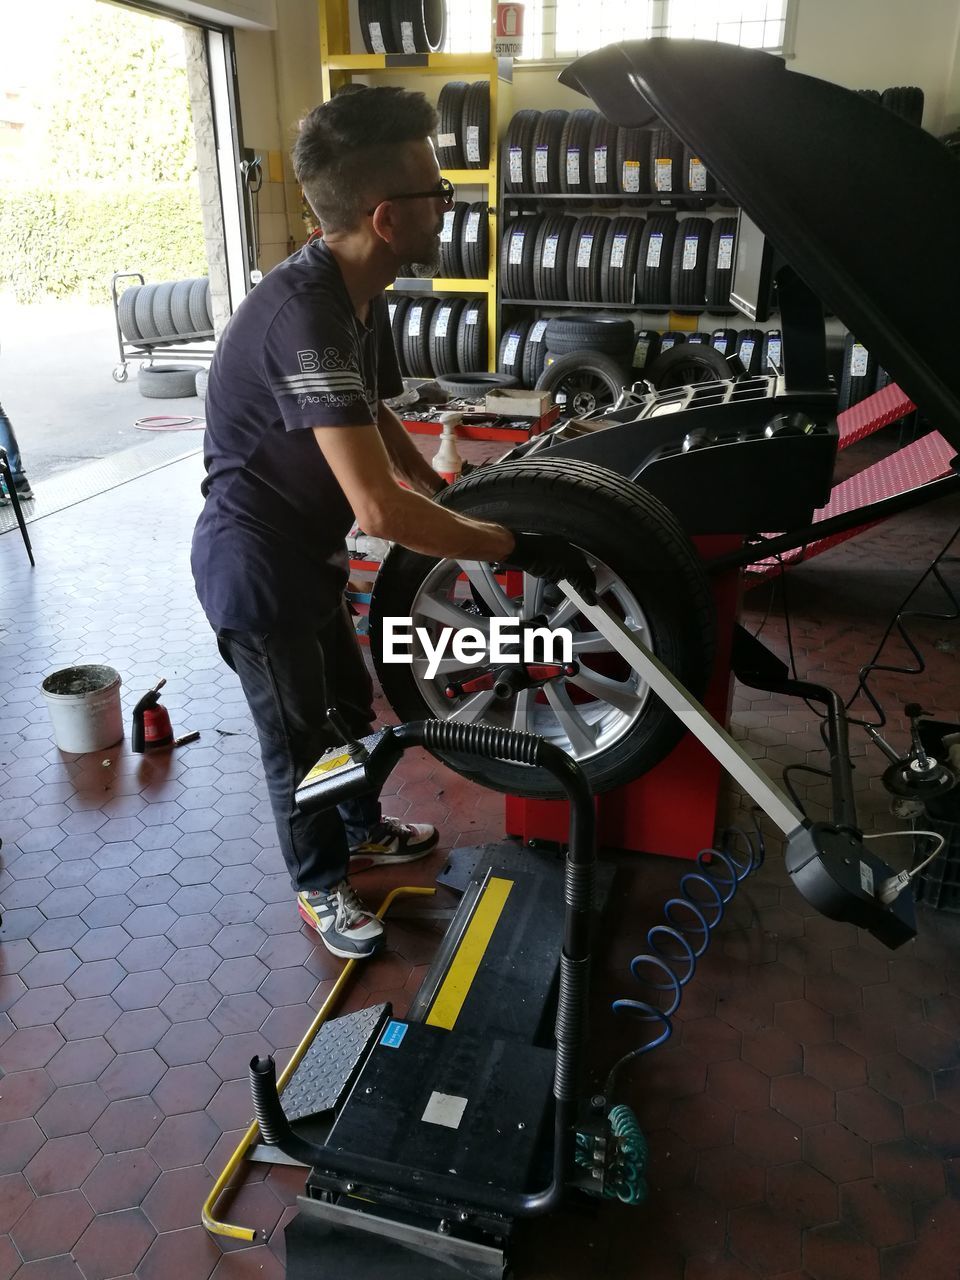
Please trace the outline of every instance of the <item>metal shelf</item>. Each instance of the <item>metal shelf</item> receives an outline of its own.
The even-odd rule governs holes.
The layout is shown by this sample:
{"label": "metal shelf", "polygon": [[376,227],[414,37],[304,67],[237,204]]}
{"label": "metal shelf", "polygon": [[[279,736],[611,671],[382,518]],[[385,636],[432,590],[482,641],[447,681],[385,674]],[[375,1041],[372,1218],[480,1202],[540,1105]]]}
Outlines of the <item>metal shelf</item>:
{"label": "metal shelf", "polygon": [[615,201],[619,204],[629,204],[643,200],[666,205],[671,202],[707,202],[711,204],[725,204],[734,208],[738,207],[732,198],[722,193],[665,193],[661,192],[635,193],[612,192],[608,193],[566,193],[508,192],[504,191],[502,197],[503,201],[554,201],[596,203]]}
{"label": "metal shelf", "polygon": [[[525,306],[552,309],[588,309],[592,310],[659,311],[668,312],[677,310],[672,304],[666,304],[638,302],[626,303],[555,301],[548,301],[533,299],[514,299],[502,296],[501,301],[502,306]],[[711,308],[706,305],[700,307],[684,306],[680,314],[693,314],[711,312]],[[734,313],[724,310],[711,313],[721,315]]]}
{"label": "metal shelf", "polygon": [[447,278],[397,278],[392,286],[387,288],[406,293],[465,293],[492,294],[495,290],[495,283],[487,277],[461,279]]}
{"label": "metal shelf", "polygon": [[461,73],[496,77],[498,70],[498,59],[492,54],[445,54],[441,53],[387,54],[331,54],[327,60],[327,66],[330,70],[355,72],[395,70],[431,73],[449,76]]}

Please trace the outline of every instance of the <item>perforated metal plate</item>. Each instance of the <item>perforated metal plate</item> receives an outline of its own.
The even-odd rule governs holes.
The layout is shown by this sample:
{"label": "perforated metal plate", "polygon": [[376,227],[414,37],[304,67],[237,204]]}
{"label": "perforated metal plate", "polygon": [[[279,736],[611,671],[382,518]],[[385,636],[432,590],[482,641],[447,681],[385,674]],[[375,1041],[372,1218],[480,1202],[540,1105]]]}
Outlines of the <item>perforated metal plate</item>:
{"label": "perforated metal plate", "polygon": [[331,1110],[352,1081],[355,1070],[386,1019],[390,1006],[383,1003],[335,1019],[323,1025],[283,1091],[281,1100],[284,1112],[290,1122]]}

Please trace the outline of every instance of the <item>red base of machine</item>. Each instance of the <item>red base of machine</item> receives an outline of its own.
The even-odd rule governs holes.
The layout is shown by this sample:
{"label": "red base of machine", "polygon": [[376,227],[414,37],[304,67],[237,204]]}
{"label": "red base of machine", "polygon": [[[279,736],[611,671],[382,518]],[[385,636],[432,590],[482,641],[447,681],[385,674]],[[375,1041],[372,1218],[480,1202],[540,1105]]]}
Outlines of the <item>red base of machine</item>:
{"label": "red base of machine", "polygon": [[[628,784],[595,798],[599,846],[691,859],[714,843],[721,766],[691,733],[686,733],[672,753],[652,770]],[[728,725],[732,687],[730,665],[733,634],[739,615],[740,575],[737,569],[711,579],[717,618],[717,650],[713,673],[702,704],[721,725]],[[512,796],[506,798],[505,824],[507,833],[525,841],[536,840],[564,843],[568,838],[569,814],[567,801],[530,800]],[[703,558],[708,560],[739,548],[742,539],[726,535],[693,539]]]}

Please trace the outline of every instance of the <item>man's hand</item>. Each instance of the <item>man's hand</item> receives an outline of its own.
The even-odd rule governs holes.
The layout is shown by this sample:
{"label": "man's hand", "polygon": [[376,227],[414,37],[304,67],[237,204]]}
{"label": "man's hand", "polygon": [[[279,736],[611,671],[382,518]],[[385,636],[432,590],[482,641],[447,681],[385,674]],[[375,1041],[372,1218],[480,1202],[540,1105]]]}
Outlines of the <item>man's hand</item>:
{"label": "man's hand", "polygon": [[512,531],[515,541],[515,548],[505,559],[506,563],[517,567],[532,575],[555,582],[565,578],[583,594],[592,594],[595,589],[595,576],[582,552],[559,536]]}

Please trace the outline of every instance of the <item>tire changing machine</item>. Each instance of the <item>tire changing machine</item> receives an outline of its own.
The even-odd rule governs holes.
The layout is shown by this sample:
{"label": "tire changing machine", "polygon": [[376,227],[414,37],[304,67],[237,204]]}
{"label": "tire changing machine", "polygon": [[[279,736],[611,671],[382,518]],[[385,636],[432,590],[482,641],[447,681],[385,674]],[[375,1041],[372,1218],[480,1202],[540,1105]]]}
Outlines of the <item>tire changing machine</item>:
{"label": "tire changing machine", "polygon": [[[570,844],[562,867],[503,842],[478,850],[457,911],[405,1020],[393,1019],[387,1004],[335,1019],[322,1027],[279,1098],[273,1057],[252,1059],[249,1076],[262,1143],[310,1169],[297,1216],[286,1228],[288,1280],[455,1280],[504,1280],[511,1232],[518,1218],[553,1212],[571,1189],[600,1195],[617,1174],[622,1145],[604,1114],[611,1100],[582,1097],[582,1060],[588,1035],[591,935],[598,906],[594,805],[583,773],[570,756],[538,737],[477,725],[425,720],[388,728],[325,753],[297,791],[301,809],[321,808],[381,787],[406,748],[421,745],[442,757],[471,755],[546,768],[561,782],[571,802]],[[559,586],[785,835],[787,868],[801,894],[824,915],[863,927],[893,949],[917,933],[910,888],[892,895],[894,869],[865,848],[855,819],[843,703],[829,691],[756,663],[750,682],[826,702],[835,822],[811,824],[608,607],[563,582]],[[574,1153],[585,1141],[590,1152],[586,1165]]]}

